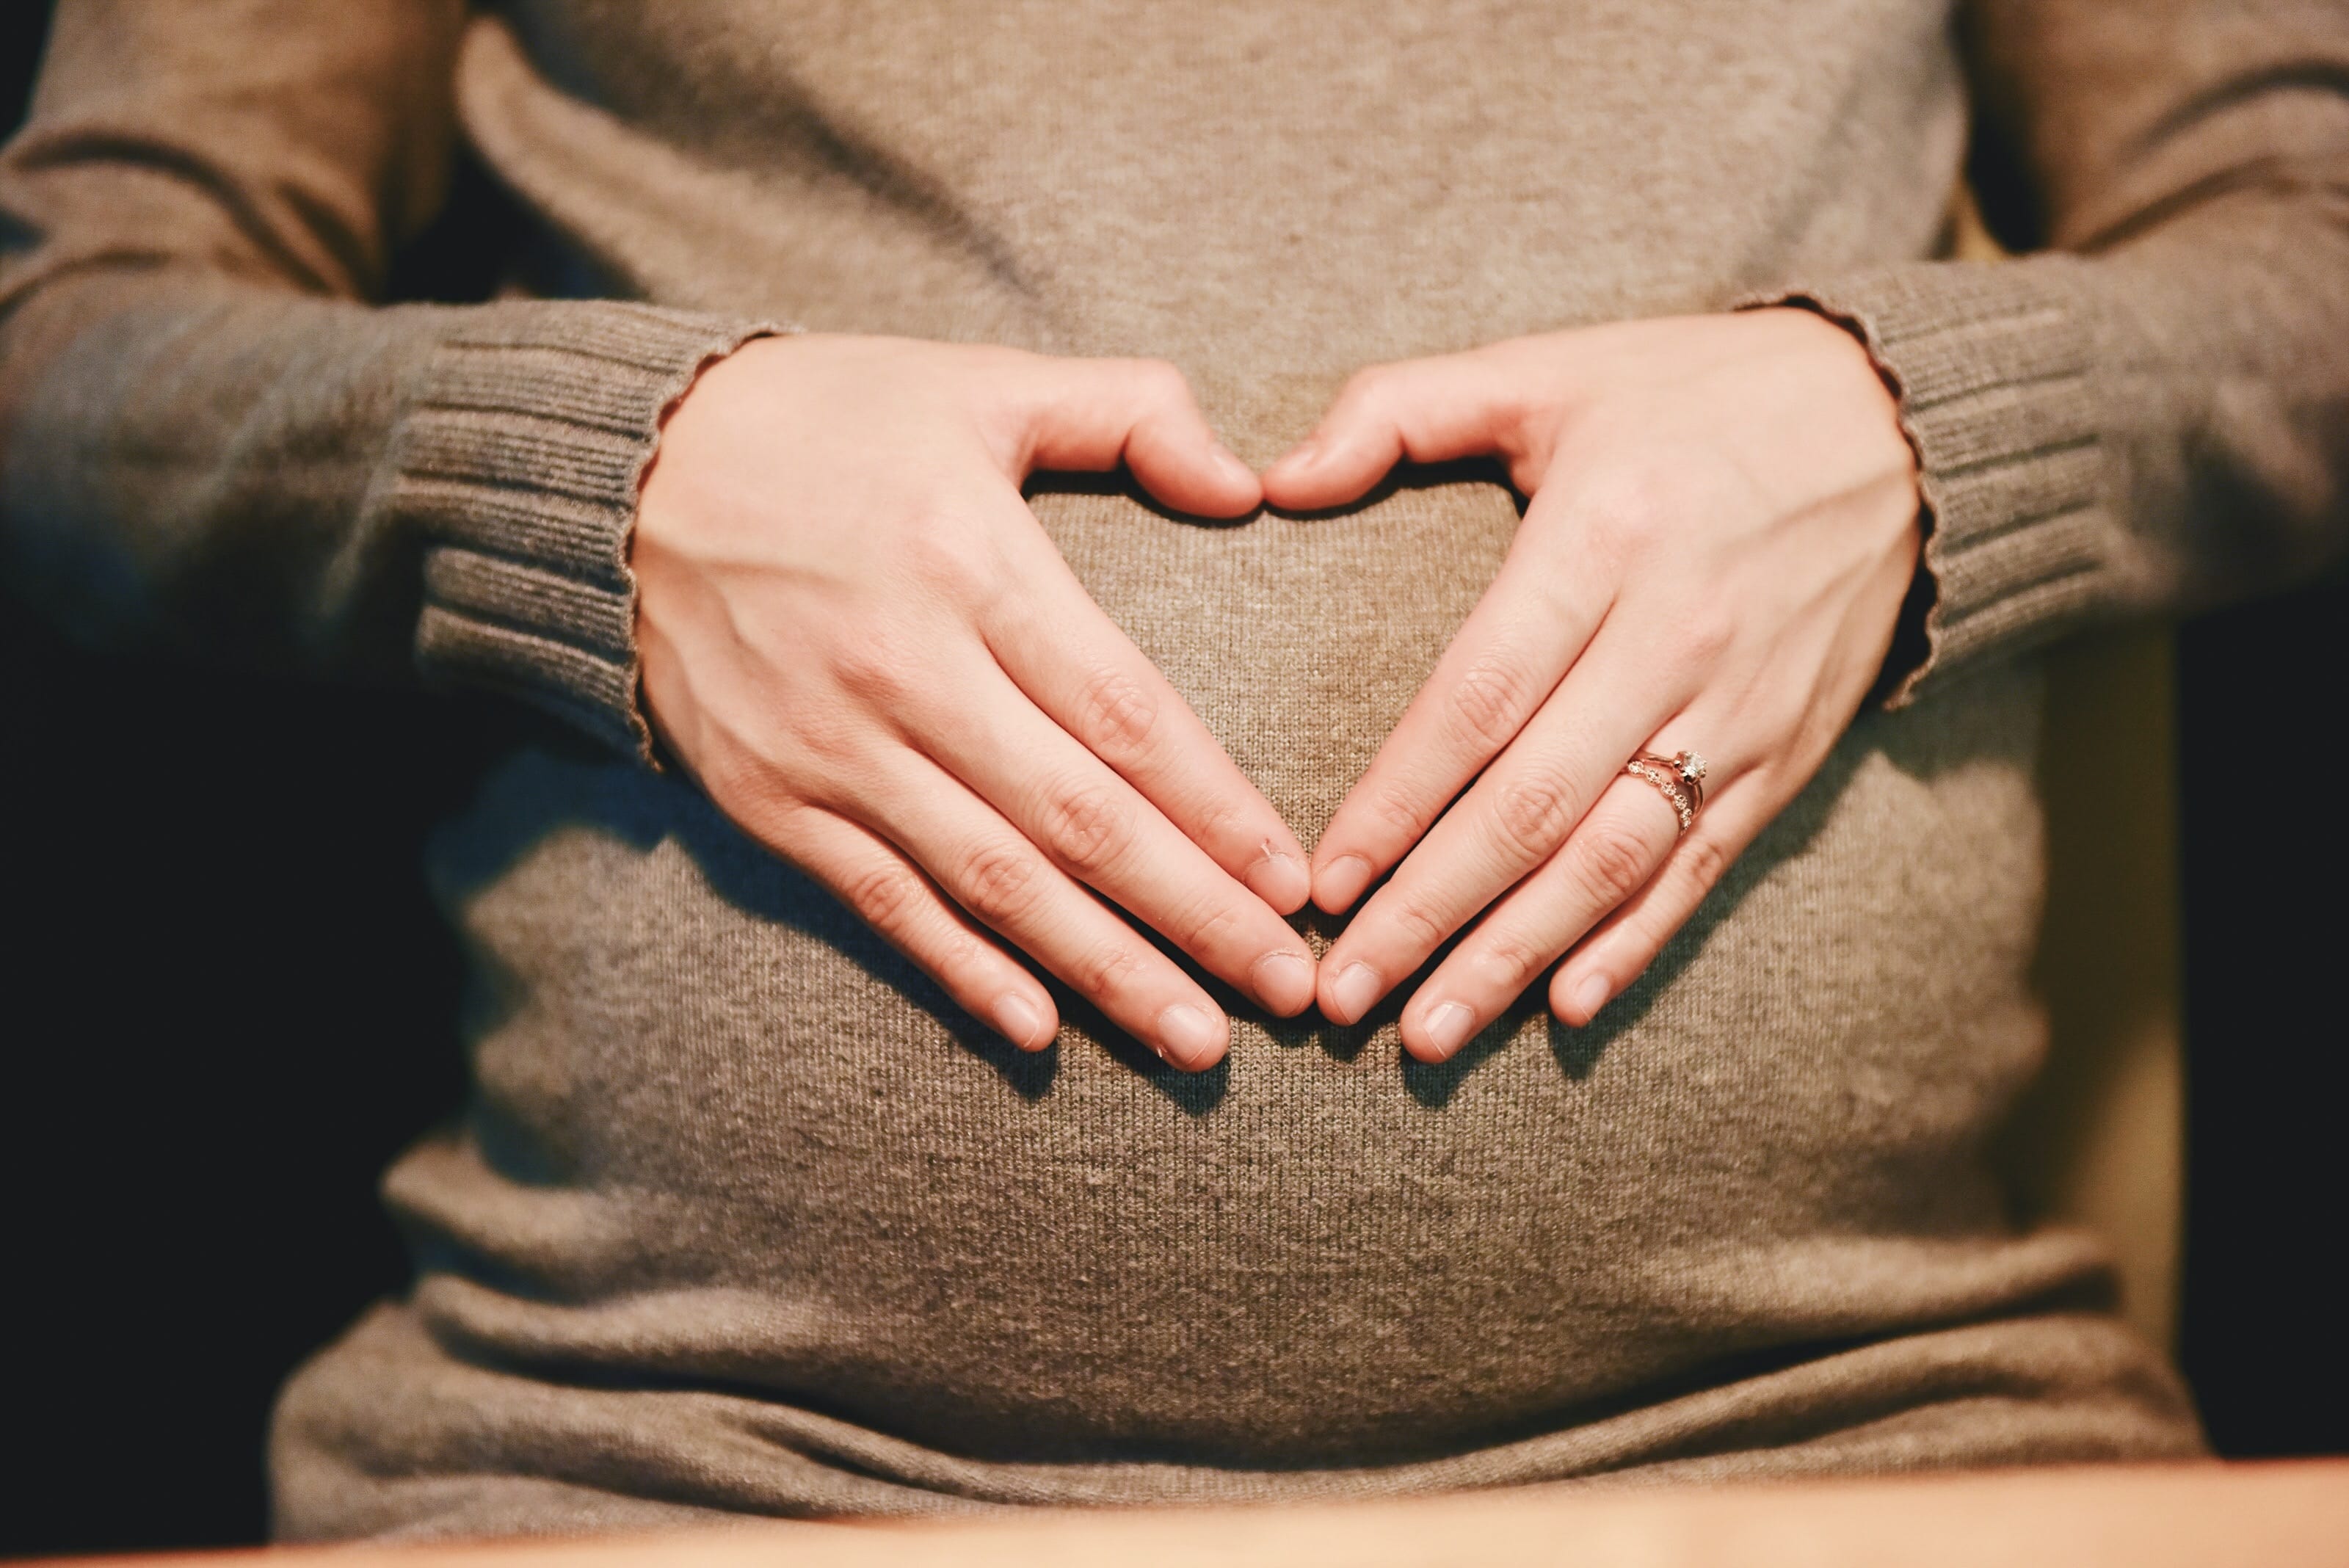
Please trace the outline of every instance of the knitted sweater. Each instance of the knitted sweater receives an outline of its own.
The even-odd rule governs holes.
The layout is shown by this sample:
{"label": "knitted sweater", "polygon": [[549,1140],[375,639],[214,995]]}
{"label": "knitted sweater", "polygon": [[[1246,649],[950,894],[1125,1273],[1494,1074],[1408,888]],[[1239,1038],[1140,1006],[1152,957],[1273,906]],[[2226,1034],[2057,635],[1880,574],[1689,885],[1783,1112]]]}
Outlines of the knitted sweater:
{"label": "knitted sweater", "polygon": [[[912,0],[520,0],[472,15],[457,0],[65,0],[27,127],[0,161],[0,506],[8,572],[87,635],[321,672],[492,688],[516,696],[511,749],[436,842],[431,876],[473,963],[471,1104],[388,1177],[419,1275],[295,1379],[273,1438],[280,1531],[303,1537],[600,1528],[731,1513],[902,1512],[998,1503],[1275,1498],[1588,1478],[1782,1474],[2195,1452],[2195,1420],[2162,1360],[2108,1314],[2106,1266],[2089,1238],[2013,1227],[1981,1149],[2045,1049],[2025,977],[2042,881],[2032,646],[2104,611],[2175,607],[2302,573],[2339,543],[2349,375],[2349,14],[2306,0],[1815,0],[1324,3]],[[1244,457],[1274,455],[1357,366],[1596,320],[1723,307],[1751,296],[1804,298],[1863,335],[1901,401],[1930,515],[1914,657],[1651,972],[1589,1030],[1557,1027],[1530,1001],[1442,1067],[1402,1057],[1388,1007],[1352,1030],[1237,1012],[1226,1065],[1179,1075],[1073,1003],[1053,1051],[1013,1054],[802,877],[641,757],[627,530],[663,408],[761,322],[1174,359]],[[1498,565],[1517,514],[1479,472],[1444,472],[1329,516],[1202,526],[1098,483],[1035,486],[1036,513],[1083,579],[1310,844]],[[381,306],[389,256],[432,214],[461,136],[525,214],[492,304]],[[1946,261],[1945,216],[1968,150],[2013,263]]]}

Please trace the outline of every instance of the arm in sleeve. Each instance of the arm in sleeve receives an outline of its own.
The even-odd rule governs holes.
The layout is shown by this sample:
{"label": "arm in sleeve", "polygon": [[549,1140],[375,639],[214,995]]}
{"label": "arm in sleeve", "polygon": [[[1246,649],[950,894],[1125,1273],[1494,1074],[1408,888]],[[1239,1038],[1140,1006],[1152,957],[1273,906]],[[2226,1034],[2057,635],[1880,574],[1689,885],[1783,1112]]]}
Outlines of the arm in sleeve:
{"label": "arm in sleeve", "polygon": [[28,600],[90,642],[221,653],[308,673],[485,686],[536,702],[641,756],[649,740],[638,704],[627,535],[661,418],[702,366],[759,331],[750,324],[616,302],[512,301],[473,306],[378,306],[390,255],[437,208],[450,156],[453,64],[466,22],[464,0],[63,0],[26,128],[0,154],[0,563]]}
{"label": "arm in sleeve", "polygon": [[1920,653],[1887,672],[1895,706],[1979,660],[2002,657],[2102,615],[2189,610],[2307,577],[2349,542],[2349,7],[2329,0],[1974,0],[1961,21],[1978,109],[1976,186],[2020,197],[1984,205],[2010,247],[2044,246],[2012,262],[1920,262],[1795,286],[1762,302],[1807,304],[1860,334],[1895,392],[1920,465],[1929,530],[1920,586]]}

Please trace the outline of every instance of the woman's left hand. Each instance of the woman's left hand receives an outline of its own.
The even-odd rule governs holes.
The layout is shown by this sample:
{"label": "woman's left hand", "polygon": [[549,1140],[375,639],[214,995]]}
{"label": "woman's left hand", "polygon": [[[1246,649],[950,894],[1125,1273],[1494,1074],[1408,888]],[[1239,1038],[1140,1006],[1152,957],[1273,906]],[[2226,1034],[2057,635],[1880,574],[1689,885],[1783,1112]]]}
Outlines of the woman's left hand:
{"label": "woman's left hand", "polygon": [[[1355,500],[1396,463],[1497,455],[1530,502],[1503,568],[1319,842],[1311,862],[1314,902],[1337,913],[1401,862],[1319,964],[1317,1001],[1332,1021],[1356,1022],[1464,925],[1478,922],[1402,1008],[1402,1039],[1414,1058],[1445,1060],[1571,948],[1548,986],[1552,1011],[1581,1026],[1644,970],[1740,853],[1812,777],[1880,673],[1921,547],[1918,473],[1890,393],[1853,337],[1810,311],[1781,309],[1599,326],[1365,370],[1351,380],[1310,437],[1263,475],[1268,499],[1288,509],[1320,509]],[[1686,751],[1704,758],[1706,803],[1686,832],[1662,790],[1624,771],[1635,753]]]}

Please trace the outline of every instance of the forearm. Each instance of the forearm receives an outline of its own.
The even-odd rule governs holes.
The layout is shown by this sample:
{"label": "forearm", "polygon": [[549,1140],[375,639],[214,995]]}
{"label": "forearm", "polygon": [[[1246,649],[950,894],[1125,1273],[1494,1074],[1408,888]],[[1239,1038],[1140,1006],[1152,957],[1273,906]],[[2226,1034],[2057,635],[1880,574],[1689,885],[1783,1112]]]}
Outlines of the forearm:
{"label": "forearm", "polygon": [[2297,581],[2349,549],[2342,501],[2349,400],[2349,234],[2298,210],[2250,215],[2219,210],[2105,256],[2049,254],[2001,264],[1933,263],[1843,278],[1776,296],[1812,305],[1858,331],[1899,394],[1904,425],[1918,451],[1929,526],[1924,658],[1894,690],[1900,701],[1927,681],[2119,613],[2187,611]]}
{"label": "forearm", "polygon": [[312,297],[196,269],[94,271],[55,279],[0,322],[0,505],[9,571],[46,611],[90,640],[224,654],[308,673],[484,684],[540,701],[625,746],[639,745],[626,546],[638,481],[665,410],[703,362],[742,340],[747,326],[620,304],[522,302],[470,307],[378,307]]}
{"label": "forearm", "polygon": [[1806,301],[1861,333],[1896,391],[1920,460],[1930,530],[1922,581],[1926,653],[1898,670],[1897,700],[1982,659],[2000,658],[2104,615],[2192,609],[2302,578],[2349,547],[2349,99],[2339,92],[2349,35],[2336,10],[2283,6],[2264,19],[2183,0],[2145,16],[2092,0],[2023,5],[1984,0],[1976,41],[1986,140],[2020,166],[2040,209],[2002,238],[2033,253],[1999,264],[1923,262],[1838,277],[1797,280],[1768,297]]}
{"label": "forearm", "polygon": [[517,302],[463,307],[378,306],[393,254],[438,208],[454,130],[450,83],[468,9],[457,0],[67,0],[60,6],[28,124],[0,153],[0,563],[31,603],[90,639],[232,655],[304,673],[459,680],[523,694],[625,745],[640,748],[626,549],[638,484],[665,411],[704,361],[742,341],[749,326],[606,302]]}

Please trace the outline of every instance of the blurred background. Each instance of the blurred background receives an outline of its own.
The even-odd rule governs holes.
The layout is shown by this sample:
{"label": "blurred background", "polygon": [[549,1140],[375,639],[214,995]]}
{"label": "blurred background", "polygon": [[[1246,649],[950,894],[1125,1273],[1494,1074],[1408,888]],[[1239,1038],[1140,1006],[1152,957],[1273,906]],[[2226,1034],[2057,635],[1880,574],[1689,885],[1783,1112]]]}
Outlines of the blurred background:
{"label": "blurred background", "polygon": [[[261,1439],[274,1391],[293,1365],[407,1277],[374,1184],[394,1152],[457,1106],[456,953],[426,898],[418,863],[428,825],[459,801],[489,729],[478,710],[411,694],[293,687],[215,670],[89,657],[71,649],[0,584],[0,670],[13,709],[0,749],[0,884],[15,934],[0,945],[0,1400],[19,1456],[0,1469],[0,1555],[256,1542],[264,1529]],[[2217,1445],[2235,1457],[2349,1451],[2349,1315],[2335,1282],[2349,1204],[2349,1029],[2337,1002],[2349,827],[2316,768],[2295,762],[2349,715],[2349,587],[2337,584],[2191,623],[2179,633],[2177,683],[2189,1147],[2180,1351]],[[499,223],[494,196],[470,173],[398,281],[405,296],[464,299],[484,290],[446,242]],[[17,124],[47,24],[47,0],[0,3],[0,129]],[[2247,787],[2247,762],[2307,803],[2298,821]]]}

